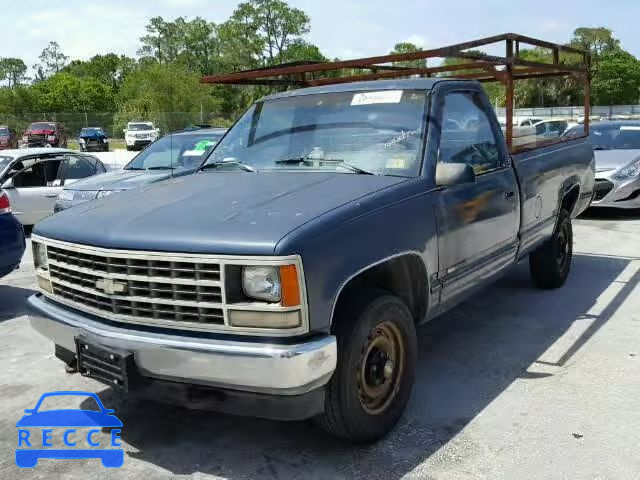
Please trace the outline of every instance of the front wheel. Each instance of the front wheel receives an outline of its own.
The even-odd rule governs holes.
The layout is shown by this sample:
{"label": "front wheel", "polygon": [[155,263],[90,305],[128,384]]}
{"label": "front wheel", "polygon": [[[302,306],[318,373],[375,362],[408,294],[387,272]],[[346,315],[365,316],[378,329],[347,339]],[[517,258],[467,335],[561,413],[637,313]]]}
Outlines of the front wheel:
{"label": "front wheel", "polygon": [[533,281],[539,288],[548,289],[560,288],[565,282],[569,274],[572,261],[573,245],[573,239],[571,218],[568,210],[562,209],[559,214],[557,224],[552,237],[530,254],[529,258],[530,270]]}
{"label": "front wheel", "polygon": [[417,343],[414,321],[406,305],[398,298],[384,292],[367,291],[356,298],[335,317],[338,345],[338,360],[336,370],[326,390],[325,411],[320,420],[321,426],[329,433],[355,443],[368,443],[380,439],[392,429],[401,416],[407,404],[414,381],[417,352]]}

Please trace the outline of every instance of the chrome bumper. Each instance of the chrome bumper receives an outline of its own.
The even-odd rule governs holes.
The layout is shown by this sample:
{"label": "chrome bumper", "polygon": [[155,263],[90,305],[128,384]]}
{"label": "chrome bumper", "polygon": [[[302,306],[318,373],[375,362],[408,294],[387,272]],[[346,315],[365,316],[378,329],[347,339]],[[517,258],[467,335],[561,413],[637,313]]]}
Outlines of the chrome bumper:
{"label": "chrome bumper", "polygon": [[282,395],[301,395],[327,383],[336,366],[337,346],[335,336],[326,336],[303,343],[291,345],[223,340],[193,336],[193,332],[184,332],[184,336],[175,334],[153,333],[108,325],[54,304],[37,293],[28,299],[29,315],[32,327],[41,334],[67,350],[75,351],[75,337],[80,334],[101,344],[133,353],[135,364],[142,375],[154,378],[252,392]]}

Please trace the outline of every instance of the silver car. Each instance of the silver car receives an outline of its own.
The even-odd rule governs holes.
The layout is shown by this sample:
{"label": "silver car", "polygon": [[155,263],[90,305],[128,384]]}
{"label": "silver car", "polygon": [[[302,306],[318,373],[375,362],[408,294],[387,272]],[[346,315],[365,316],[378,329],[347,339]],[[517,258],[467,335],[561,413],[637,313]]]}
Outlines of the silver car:
{"label": "silver car", "polygon": [[8,150],[0,151],[0,187],[8,195],[14,214],[23,225],[33,225],[53,213],[56,200],[64,186],[93,175],[106,172],[107,168],[99,159],[94,156],[66,149],[50,148],[35,148],[31,149]]}
{"label": "silver car", "polygon": [[[596,182],[591,207],[609,207],[633,209],[640,208],[640,121],[626,120],[595,123],[590,128],[589,138],[594,148],[596,167]],[[572,137],[583,132],[583,126],[576,126],[565,133]]]}

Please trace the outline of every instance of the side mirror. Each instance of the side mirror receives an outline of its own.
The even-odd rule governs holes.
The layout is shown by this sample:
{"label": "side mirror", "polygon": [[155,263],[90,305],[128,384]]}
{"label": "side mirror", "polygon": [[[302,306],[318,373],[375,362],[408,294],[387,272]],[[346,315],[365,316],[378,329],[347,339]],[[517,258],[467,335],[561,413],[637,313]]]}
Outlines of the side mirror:
{"label": "side mirror", "polygon": [[451,186],[471,183],[475,183],[475,173],[473,169],[470,165],[463,163],[446,163],[438,162],[436,168],[435,183],[439,186]]}
{"label": "side mirror", "polygon": [[126,134],[127,129],[126,128],[121,131]]}
{"label": "side mirror", "polygon": [[13,178],[10,178],[4,182],[1,187],[3,189],[10,189],[15,188],[14,185]]}

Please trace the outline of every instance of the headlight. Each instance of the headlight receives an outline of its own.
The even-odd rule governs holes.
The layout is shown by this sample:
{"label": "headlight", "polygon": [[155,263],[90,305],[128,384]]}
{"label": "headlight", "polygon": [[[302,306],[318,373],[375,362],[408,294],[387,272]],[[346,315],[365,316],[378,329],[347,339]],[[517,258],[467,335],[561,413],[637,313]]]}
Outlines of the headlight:
{"label": "headlight", "polygon": [[81,144],[85,143],[85,140],[83,138],[79,138],[78,142]]}
{"label": "headlight", "polygon": [[72,201],[74,197],[74,191],[68,190],[64,190],[59,194],[58,199],[62,201]]}
{"label": "headlight", "polygon": [[248,266],[243,268],[242,277],[242,284],[243,290],[246,296],[251,298],[263,300],[270,302],[278,302],[281,298],[281,285],[279,271],[278,267]]}
{"label": "headlight", "polygon": [[123,190],[102,190],[98,192],[96,198],[102,198],[121,191]]}
{"label": "headlight", "polygon": [[614,174],[612,177],[617,180],[626,180],[632,178],[638,177],[640,174],[640,158],[634,161],[628,165],[624,167]]}
{"label": "headlight", "polygon": [[46,246],[40,243],[34,242],[32,243],[34,264],[36,269],[48,269],[48,260]]}
{"label": "headlight", "polygon": [[84,202],[95,199],[98,192],[94,190],[85,191],[81,190],[64,190],[58,195],[59,200],[63,201],[67,201]]}

